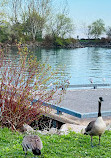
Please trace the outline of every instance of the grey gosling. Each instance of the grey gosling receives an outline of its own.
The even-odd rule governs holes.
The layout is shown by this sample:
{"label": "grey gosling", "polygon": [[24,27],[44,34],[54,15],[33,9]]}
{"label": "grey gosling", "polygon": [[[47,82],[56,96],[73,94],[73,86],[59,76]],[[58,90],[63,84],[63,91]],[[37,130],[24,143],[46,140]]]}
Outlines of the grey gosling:
{"label": "grey gosling", "polygon": [[25,158],[26,158],[27,152],[29,150],[31,150],[34,155],[41,155],[41,150],[43,147],[42,141],[41,140],[39,136],[35,135],[28,135],[24,137],[22,143],[23,151],[25,151]]}
{"label": "grey gosling", "polygon": [[101,103],[103,100],[103,98],[101,97],[99,97],[98,106],[98,117],[95,121],[91,121],[85,129],[85,130],[84,134],[88,135],[88,133],[91,137],[91,145],[93,148],[92,141],[92,137],[95,136],[99,136],[99,144],[100,146],[100,141],[101,135],[105,132],[106,126],[106,125],[102,118],[101,113]]}

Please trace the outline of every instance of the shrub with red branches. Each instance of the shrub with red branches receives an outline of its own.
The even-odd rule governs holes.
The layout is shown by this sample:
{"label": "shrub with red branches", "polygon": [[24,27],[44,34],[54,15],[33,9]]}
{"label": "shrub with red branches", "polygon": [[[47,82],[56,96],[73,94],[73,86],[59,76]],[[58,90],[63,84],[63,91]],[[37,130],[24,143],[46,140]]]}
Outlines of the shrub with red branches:
{"label": "shrub with red branches", "polygon": [[[10,127],[15,130],[16,130],[22,127],[24,123],[30,124],[33,121],[38,119],[45,112],[49,112],[50,110],[42,105],[42,102],[48,102],[53,99],[53,95],[56,93],[57,89],[62,83],[62,82],[66,83],[57,77],[57,73],[56,71],[52,71],[50,66],[47,64],[41,64],[41,62],[37,60],[37,57],[36,57],[29,51],[27,47],[21,47],[21,43],[17,44],[18,49],[19,61],[16,60],[16,58],[12,60],[9,57],[7,61],[5,56],[4,51],[0,50],[0,118],[1,126],[6,126]],[[41,101],[33,104],[32,103],[33,99],[37,98]],[[63,91],[60,91],[61,95]]]}

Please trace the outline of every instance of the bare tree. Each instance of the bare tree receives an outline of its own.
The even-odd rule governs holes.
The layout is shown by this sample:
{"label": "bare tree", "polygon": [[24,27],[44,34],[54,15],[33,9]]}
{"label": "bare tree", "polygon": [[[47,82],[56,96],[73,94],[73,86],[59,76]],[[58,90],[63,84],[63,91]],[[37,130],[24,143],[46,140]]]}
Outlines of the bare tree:
{"label": "bare tree", "polygon": [[12,23],[16,24],[19,20],[20,18],[20,13],[22,4],[24,0],[8,0],[8,5],[9,3],[8,7],[10,8],[12,14],[10,15],[9,15]]}
{"label": "bare tree", "polygon": [[86,23],[82,23],[81,29],[83,34],[84,34],[86,38],[90,39],[91,38],[90,31],[90,25],[89,27]]}
{"label": "bare tree", "polygon": [[106,34],[109,39],[111,39],[111,27],[108,27],[107,31],[106,29]]}

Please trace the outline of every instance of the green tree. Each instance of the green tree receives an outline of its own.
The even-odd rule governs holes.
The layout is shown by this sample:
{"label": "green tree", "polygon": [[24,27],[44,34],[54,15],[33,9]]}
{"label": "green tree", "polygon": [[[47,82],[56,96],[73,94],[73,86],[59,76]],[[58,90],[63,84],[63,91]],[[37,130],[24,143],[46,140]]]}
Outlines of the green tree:
{"label": "green tree", "polygon": [[56,17],[56,27],[55,25],[56,31],[55,29],[56,36],[61,37],[63,38],[71,33],[72,33],[73,29],[73,25],[71,19],[63,14],[58,14]]}
{"label": "green tree", "polygon": [[25,12],[24,12],[22,16],[24,28],[24,33],[28,35],[28,37],[32,37],[30,38],[34,40],[32,41],[34,41],[39,38],[42,38],[44,27],[45,29],[45,24],[47,20],[50,13],[50,8],[51,0],[35,0],[37,1],[32,0],[30,1],[28,1],[27,8]]}
{"label": "green tree", "polygon": [[0,27],[0,42],[4,42],[8,40],[9,40],[9,32],[8,29],[9,31],[8,25],[4,24],[6,25],[1,24]]}
{"label": "green tree", "polygon": [[66,15],[64,14],[57,14],[54,18],[53,16],[51,20],[50,18],[50,21],[47,26],[46,31],[47,32],[49,33],[47,34],[46,35],[47,38],[47,35],[50,35],[50,40],[51,38],[53,42],[50,43],[53,43],[54,46],[64,46],[65,44],[65,38],[71,37],[70,36],[74,29],[74,26],[71,19]]}
{"label": "green tree", "polygon": [[54,17],[56,18],[52,17],[52,18],[48,24],[47,29],[47,31],[50,35],[54,41],[54,43],[57,42],[58,44],[58,39],[60,44],[62,41],[60,39],[66,38],[71,35],[72,31],[74,30],[74,26],[71,19],[67,16],[64,14],[58,14]]}
{"label": "green tree", "polygon": [[7,0],[1,0],[0,3],[0,42],[4,42],[8,40],[9,36],[9,25],[10,25],[8,21],[7,23],[7,15],[6,15],[4,7],[6,6],[7,2]]}
{"label": "green tree", "polygon": [[44,26],[45,21],[44,18],[39,15],[36,11],[37,10],[33,10],[33,11],[29,13],[29,16],[25,23],[25,26],[26,30],[24,31],[27,31],[27,34],[31,35],[31,36],[34,42],[36,39],[37,38],[42,38],[42,33]]}
{"label": "green tree", "polygon": [[99,19],[97,20],[90,25],[88,26],[89,30],[89,35],[93,36],[95,39],[99,38],[100,34],[101,36],[104,31],[105,33],[105,25],[103,20],[101,19]]}
{"label": "green tree", "polygon": [[23,29],[23,25],[21,23],[17,22],[18,23],[13,24],[10,29],[10,40],[12,43],[16,41],[14,40],[19,40],[20,42],[20,39],[24,38]]}

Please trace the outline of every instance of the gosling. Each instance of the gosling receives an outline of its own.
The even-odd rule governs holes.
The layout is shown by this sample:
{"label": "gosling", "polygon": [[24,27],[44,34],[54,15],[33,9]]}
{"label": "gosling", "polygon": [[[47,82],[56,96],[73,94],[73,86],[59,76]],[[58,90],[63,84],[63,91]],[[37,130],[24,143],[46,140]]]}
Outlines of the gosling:
{"label": "gosling", "polygon": [[28,135],[24,137],[22,143],[23,151],[25,151],[25,158],[26,158],[27,152],[29,150],[31,150],[34,155],[41,155],[41,150],[43,147],[42,141],[41,140],[39,136],[35,135]]}

